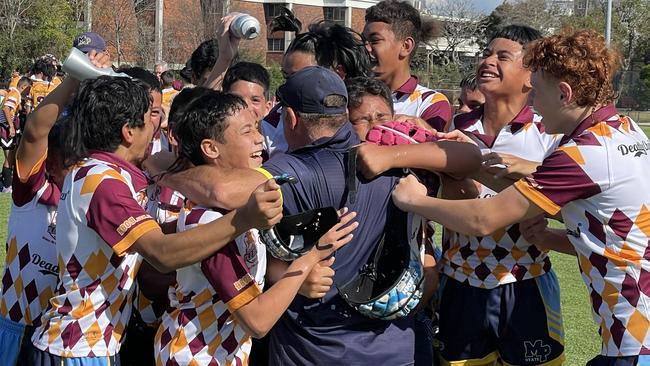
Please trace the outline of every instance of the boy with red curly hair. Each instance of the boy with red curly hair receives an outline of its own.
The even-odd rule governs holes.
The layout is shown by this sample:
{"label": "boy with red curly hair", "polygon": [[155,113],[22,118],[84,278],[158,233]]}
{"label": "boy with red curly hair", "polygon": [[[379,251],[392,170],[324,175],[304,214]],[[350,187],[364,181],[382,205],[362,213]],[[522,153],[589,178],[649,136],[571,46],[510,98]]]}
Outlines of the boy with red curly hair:
{"label": "boy with red curly hair", "polygon": [[[566,226],[566,233],[546,229],[538,233],[539,245],[552,243],[554,249],[576,252],[583,278],[590,292],[595,320],[599,323],[602,342],[601,354],[590,361],[587,365],[641,365],[650,362],[650,289],[650,190],[642,189],[650,178],[650,141],[632,119],[619,115],[614,105],[615,92],[611,81],[619,66],[619,54],[606,46],[604,38],[593,30],[582,30],[569,34],[553,35],[534,42],[527,48],[523,64],[531,70],[535,109],[543,116],[547,132],[564,134],[558,148],[548,156],[531,176],[523,178],[494,197],[482,199],[455,201],[426,197],[426,189],[412,177],[404,178],[392,194],[396,206],[436,221],[451,230],[476,236],[488,235],[498,229],[544,213],[551,215],[561,214]],[[457,132],[447,137],[463,138]]]}

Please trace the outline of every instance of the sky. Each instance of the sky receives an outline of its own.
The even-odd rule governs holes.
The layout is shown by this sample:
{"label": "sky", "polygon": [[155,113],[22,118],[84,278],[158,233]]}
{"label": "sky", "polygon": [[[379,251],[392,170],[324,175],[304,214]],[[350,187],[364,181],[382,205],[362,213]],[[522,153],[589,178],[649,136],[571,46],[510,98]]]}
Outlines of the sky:
{"label": "sky", "polygon": [[[488,14],[497,6],[503,2],[503,0],[465,0],[473,5],[475,9],[483,13]],[[430,0],[429,4],[435,4],[436,2],[445,1],[443,0]]]}

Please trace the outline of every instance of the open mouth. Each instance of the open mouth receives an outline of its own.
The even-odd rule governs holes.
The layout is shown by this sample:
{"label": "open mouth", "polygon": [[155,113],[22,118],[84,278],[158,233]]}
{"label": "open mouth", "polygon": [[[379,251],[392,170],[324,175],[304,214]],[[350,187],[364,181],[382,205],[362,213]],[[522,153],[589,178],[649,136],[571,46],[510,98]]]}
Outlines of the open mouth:
{"label": "open mouth", "polygon": [[499,75],[493,72],[487,71],[481,71],[479,74],[479,78],[482,79],[498,79],[499,77]]}

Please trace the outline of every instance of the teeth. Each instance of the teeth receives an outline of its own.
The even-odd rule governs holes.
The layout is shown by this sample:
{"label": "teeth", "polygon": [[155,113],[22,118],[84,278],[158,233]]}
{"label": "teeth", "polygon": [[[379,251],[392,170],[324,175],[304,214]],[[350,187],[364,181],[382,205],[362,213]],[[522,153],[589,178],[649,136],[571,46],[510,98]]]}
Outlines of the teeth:
{"label": "teeth", "polygon": [[488,72],[482,72],[481,75],[481,77],[486,77],[495,78],[498,76],[494,73]]}

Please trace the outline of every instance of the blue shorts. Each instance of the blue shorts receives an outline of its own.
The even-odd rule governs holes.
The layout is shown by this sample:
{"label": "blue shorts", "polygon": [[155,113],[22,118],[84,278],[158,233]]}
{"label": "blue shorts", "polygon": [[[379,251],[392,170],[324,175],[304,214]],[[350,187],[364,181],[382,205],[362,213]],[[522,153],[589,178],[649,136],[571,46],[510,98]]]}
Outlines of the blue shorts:
{"label": "blue shorts", "polygon": [[119,357],[115,356],[66,358],[50,354],[37,348],[32,346],[29,351],[28,360],[30,366],[120,366]]}
{"label": "blue shorts", "polygon": [[599,355],[588,362],[586,366],[650,366],[650,356],[648,355],[635,356],[619,357],[615,357],[605,356]]}
{"label": "blue shorts", "polygon": [[564,334],[560,308],[560,299],[559,286],[555,273],[551,271],[533,279],[503,285],[492,289],[480,289],[442,275],[441,280],[442,289],[439,308],[440,324],[437,344],[443,365],[488,365],[499,359],[503,365],[561,365],[564,360]]}
{"label": "blue shorts", "polygon": [[26,360],[27,351],[31,345],[31,336],[34,330],[33,326],[27,326],[23,324],[17,323],[4,317],[0,317],[0,365],[16,366],[21,365],[29,365]]}

